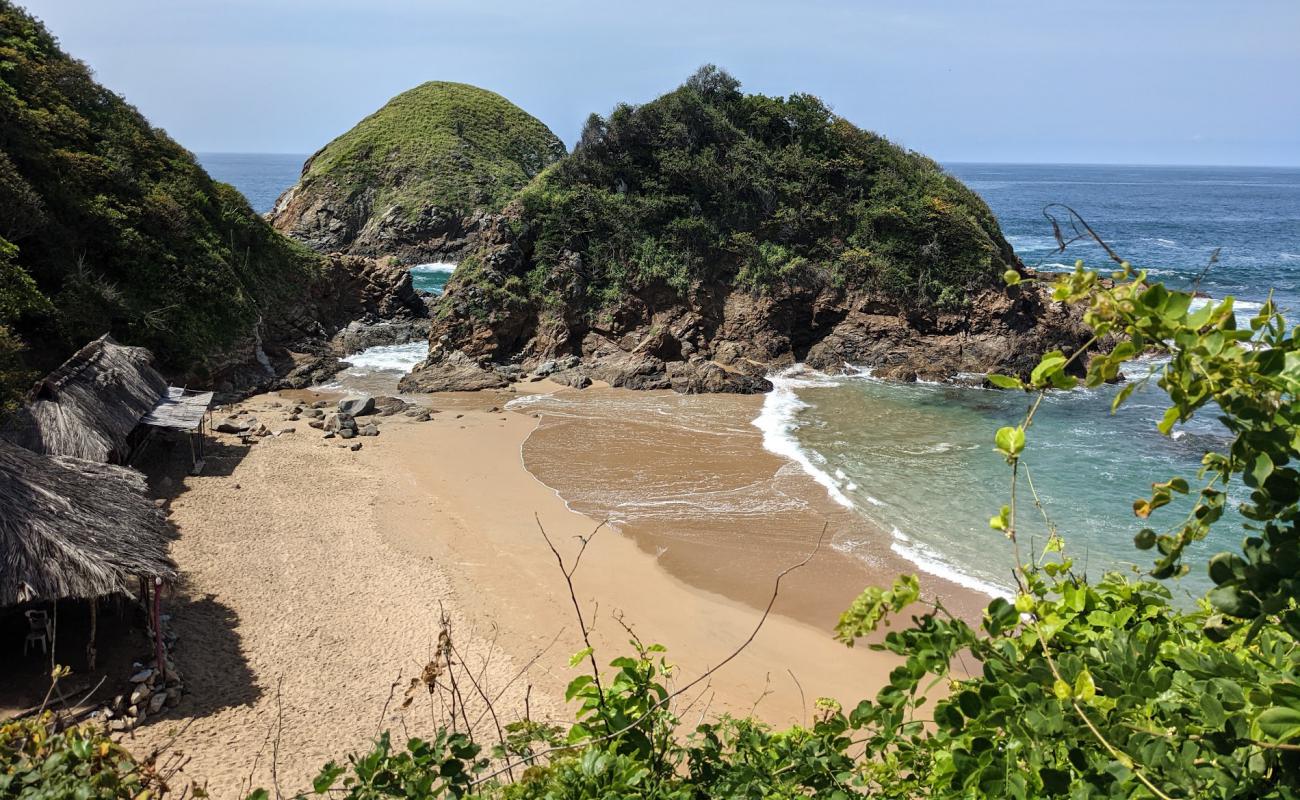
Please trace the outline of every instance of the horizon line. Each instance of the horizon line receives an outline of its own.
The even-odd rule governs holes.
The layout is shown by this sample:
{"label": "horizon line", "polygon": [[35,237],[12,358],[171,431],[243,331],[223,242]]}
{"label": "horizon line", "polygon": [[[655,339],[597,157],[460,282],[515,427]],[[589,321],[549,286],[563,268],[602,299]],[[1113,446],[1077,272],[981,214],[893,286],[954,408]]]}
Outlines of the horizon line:
{"label": "horizon line", "polygon": [[[1300,170],[1300,161],[1294,164],[1226,163],[1160,162],[1020,161],[994,160],[941,159],[926,155],[942,165],[1017,166],[1103,167],[1177,168],[1182,167],[1211,168],[1244,168],[1290,170]],[[239,156],[295,156],[305,158],[316,152],[321,148],[308,152],[261,150],[251,151],[217,150],[190,150],[194,155]]]}

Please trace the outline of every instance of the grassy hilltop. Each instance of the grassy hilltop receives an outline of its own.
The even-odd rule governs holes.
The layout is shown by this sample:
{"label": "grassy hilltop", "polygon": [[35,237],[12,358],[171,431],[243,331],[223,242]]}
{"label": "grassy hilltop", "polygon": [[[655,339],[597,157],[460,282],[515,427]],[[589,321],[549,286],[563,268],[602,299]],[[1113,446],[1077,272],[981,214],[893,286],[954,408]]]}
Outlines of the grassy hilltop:
{"label": "grassy hilltop", "polygon": [[483,215],[500,210],[515,193],[543,169],[565,155],[564,145],[545,125],[496,93],[461,83],[427,82],[399,95],[312,156],[305,165],[299,183],[282,195],[271,215],[274,226],[320,252],[343,251],[357,254],[422,259],[450,257],[468,247]]}
{"label": "grassy hilltop", "polygon": [[379,186],[374,205],[377,209],[395,206],[411,213],[428,204],[463,210],[481,206],[498,210],[527,181],[566,152],[562,143],[546,126],[496,93],[461,83],[429,81],[401,94],[316,153],[304,168],[301,185],[307,191],[319,182],[332,182],[344,187]]}

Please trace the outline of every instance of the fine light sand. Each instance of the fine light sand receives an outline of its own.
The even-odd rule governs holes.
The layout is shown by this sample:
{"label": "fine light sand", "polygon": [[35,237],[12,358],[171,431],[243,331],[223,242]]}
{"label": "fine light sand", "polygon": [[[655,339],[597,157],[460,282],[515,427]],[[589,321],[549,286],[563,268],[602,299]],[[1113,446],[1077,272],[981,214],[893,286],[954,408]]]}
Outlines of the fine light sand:
{"label": "fine light sand", "polygon": [[[569,667],[569,656],[584,646],[568,589],[538,522],[570,565],[597,522],[574,511],[524,468],[520,449],[540,421],[529,413],[501,411],[510,394],[440,395],[431,400],[440,411],[430,423],[414,423],[401,416],[380,419],[382,433],[354,453],[268,405],[291,400],[287,395],[255,397],[244,405],[274,429],[292,424],[298,431],[242,447],[234,437],[221,437],[204,473],[172,488],[171,517],[179,532],[172,550],[186,581],[171,607],[179,640],[176,657],[190,691],[182,705],[136,731],[133,748],[142,753],[169,742],[192,759],[184,772],[221,798],[277,780],[285,792],[304,788],[323,762],[367,745],[381,727],[397,730],[396,738],[430,732],[436,712],[426,697],[401,710],[402,691],[432,655],[442,612],[449,616],[459,654],[481,675],[505,721],[523,716],[526,705],[533,719],[567,720],[562,688],[582,669]],[[629,625],[643,641],[663,643],[676,669],[672,687],[682,687],[726,658],[754,632],[777,571],[798,558],[766,561],[742,599],[710,591],[703,580],[690,586],[665,569],[636,541],[606,527],[592,538],[574,575],[575,590],[601,664],[629,652]],[[889,655],[835,643],[827,628],[773,613],[748,647],[712,677],[683,694],[676,705],[688,726],[724,712],[757,714],[776,725],[806,722],[818,697],[831,696],[850,706],[882,686],[897,662]],[[802,574],[802,585],[816,587],[815,560]]]}

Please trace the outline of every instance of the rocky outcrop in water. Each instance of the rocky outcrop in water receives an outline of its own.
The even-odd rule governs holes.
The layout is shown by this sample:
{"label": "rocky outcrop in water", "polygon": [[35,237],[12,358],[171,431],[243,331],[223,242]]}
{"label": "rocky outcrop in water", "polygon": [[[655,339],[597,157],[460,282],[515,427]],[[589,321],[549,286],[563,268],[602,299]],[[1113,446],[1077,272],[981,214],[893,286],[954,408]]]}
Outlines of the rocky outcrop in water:
{"label": "rocky outcrop in water", "polygon": [[1089,337],[1078,316],[1052,302],[1043,288],[1003,285],[1006,270],[1023,270],[986,203],[936,163],[851,124],[809,94],[777,98],[742,93],[735,78],[707,66],[676,90],[641,106],[619,105],[606,119],[593,114],[572,154],[533,180],[501,213],[484,222],[475,248],[464,256],[438,304],[431,326],[429,358],[402,383],[405,390],[471,388],[546,374],[551,362],[575,361],[551,377],[578,387],[592,380],[633,389],[672,389],[683,392],[762,392],[771,387],[764,375],[802,361],[827,371],[866,366],[897,379],[938,378],[997,370],[1024,372],[1044,350],[1079,348]]}
{"label": "rocky outcrop in water", "polygon": [[1006,289],[991,288],[973,297],[969,312],[919,312],[872,293],[829,287],[793,287],[765,296],[713,286],[675,302],[664,293],[646,292],[625,298],[604,325],[525,312],[490,320],[454,316],[432,321],[430,357],[401,382],[403,391],[449,391],[501,387],[513,376],[531,373],[568,355],[578,363],[549,377],[571,385],[581,377],[631,389],[673,389],[680,392],[765,392],[772,387],[764,376],[800,362],[830,373],[871,367],[881,377],[899,380],[943,380],[995,370],[1026,375],[1044,351],[1059,349],[1070,352],[1087,342],[1091,334],[1076,312],[1051,300],[1047,289],[1024,284]]}

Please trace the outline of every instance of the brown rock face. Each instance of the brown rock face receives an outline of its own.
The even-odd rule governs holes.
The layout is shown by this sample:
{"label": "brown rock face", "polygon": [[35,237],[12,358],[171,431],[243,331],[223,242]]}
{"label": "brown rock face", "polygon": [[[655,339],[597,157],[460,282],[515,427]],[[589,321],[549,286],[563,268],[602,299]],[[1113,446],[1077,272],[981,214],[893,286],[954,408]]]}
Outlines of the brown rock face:
{"label": "brown rock face", "polygon": [[214,365],[212,384],[221,392],[240,394],[277,387],[300,388],[321,382],[342,368],[337,356],[344,354],[331,345],[331,338],[355,322],[377,324],[389,321],[399,330],[403,324],[422,326],[427,323],[428,309],[423,298],[414,289],[408,269],[385,261],[335,254],[323,259],[321,272],[304,297],[286,303],[262,319],[251,336],[227,352],[223,360]]}
{"label": "brown rock face", "polygon": [[527,274],[531,265],[527,243],[511,235],[506,219],[497,218],[484,230],[480,272],[472,281],[452,279],[430,327],[430,356],[402,385],[409,391],[479,388],[489,373],[504,381],[552,374],[573,386],[593,379],[632,389],[672,389],[682,392],[764,392],[772,386],[763,376],[801,362],[829,373],[868,366],[884,377],[908,381],[919,377],[940,380],[995,371],[1027,376],[1042,353],[1059,348],[1068,353],[1086,344],[1091,335],[1078,312],[1052,301],[1048,288],[1025,283],[1011,288],[992,286],[971,296],[967,309],[957,313],[913,308],[898,299],[826,283],[787,284],[762,295],[721,283],[695,285],[685,296],[660,283],[647,286],[596,312],[582,311],[581,262],[575,255],[549,276],[574,302],[560,309],[526,302],[491,302],[491,288]]}
{"label": "brown rock face", "polygon": [[472,245],[484,222],[485,214],[477,211],[466,215],[433,206],[424,207],[414,219],[407,219],[396,206],[379,216],[374,216],[374,187],[366,187],[348,191],[328,182],[320,182],[305,188],[296,185],[285,192],[268,215],[268,220],[274,228],[319,252],[338,252],[375,258],[393,256],[407,264],[456,259]]}

